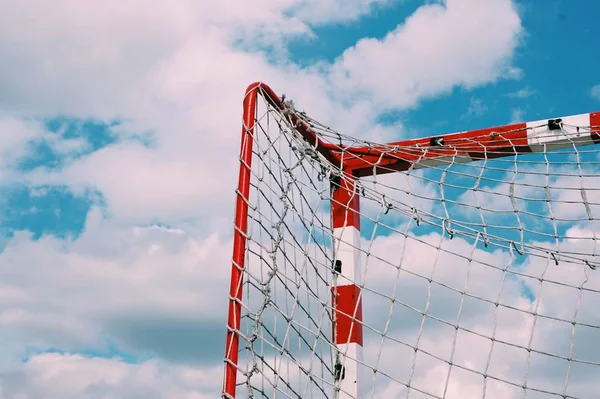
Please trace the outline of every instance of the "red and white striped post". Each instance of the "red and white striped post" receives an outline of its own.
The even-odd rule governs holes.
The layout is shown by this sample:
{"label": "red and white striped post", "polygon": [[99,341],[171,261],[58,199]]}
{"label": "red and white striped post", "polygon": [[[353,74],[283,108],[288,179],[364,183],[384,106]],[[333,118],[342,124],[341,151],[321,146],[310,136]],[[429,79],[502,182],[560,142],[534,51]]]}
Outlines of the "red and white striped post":
{"label": "red and white striped post", "polygon": [[[449,134],[441,136],[398,141],[386,146],[399,148],[394,150],[365,147],[345,147],[324,141],[303,121],[294,113],[289,114],[290,121],[304,139],[320,152],[327,161],[334,165],[341,165],[345,172],[339,180],[332,183],[331,215],[332,219],[335,276],[332,291],[333,315],[333,340],[338,350],[337,362],[334,366],[340,398],[357,398],[359,393],[359,376],[358,367],[362,359],[363,336],[361,286],[359,197],[355,189],[355,178],[407,170],[412,167],[421,168],[509,156],[523,153],[542,152],[551,149],[600,144],[600,112],[596,112]],[[226,346],[223,398],[235,398],[238,366],[239,332],[241,313],[242,288],[246,240],[252,147],[257,95],[261,94],[270,105],[281,112],[287,111],[286,104],[266,85],[257,81],[248,87],[244,101],[244,124],[241,144],[239,181],[236,206],[235,226]]]}
{"label": "red and white striped post", "polygon": [[339,390],[339,398],[358,398],[359,392],[359,372],[358,367],[362,359],[363,334],[362,317],[362,302],[360,285],[360,228],[359,197],[356,192],[354,178],[350,175],[345,174],[341,177],[333,181],[331,187],[332,192],[331,211],[333,234],[334,268],[334,281],[332,289],[333,319],[333,341],[339,351],[336,357],[335,372],[336,386]]}

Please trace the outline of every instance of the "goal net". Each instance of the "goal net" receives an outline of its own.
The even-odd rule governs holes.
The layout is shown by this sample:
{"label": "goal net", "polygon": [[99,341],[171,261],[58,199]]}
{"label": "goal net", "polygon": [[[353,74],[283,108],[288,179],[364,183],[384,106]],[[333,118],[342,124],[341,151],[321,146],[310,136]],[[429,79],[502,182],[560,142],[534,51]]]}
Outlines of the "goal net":
{"label": "goal net", "polygon": [[267,85],[251,84],[245,96],[225,360],[223,398],[600,398],[600,276],[598,252],[600,205],[600,150],[600,114],[592,113],[386,144],[355,138],[324,126],[294,108],[294,104],[278,97]]}

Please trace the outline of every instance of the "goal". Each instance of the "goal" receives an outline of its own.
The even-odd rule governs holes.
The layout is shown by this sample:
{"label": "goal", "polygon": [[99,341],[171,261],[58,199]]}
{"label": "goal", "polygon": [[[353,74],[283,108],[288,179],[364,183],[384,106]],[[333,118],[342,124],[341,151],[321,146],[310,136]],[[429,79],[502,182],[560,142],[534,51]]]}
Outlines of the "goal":
{"label": "goal", "polygon": [[600,207],[600,145],[600,113],[590,113],[389,143],[373,142],[363,131],[344,134],[315,121],[261,82],[250,85],[244,98],[242,130],[222,398],[600,398],[600,278],[597,269]]}

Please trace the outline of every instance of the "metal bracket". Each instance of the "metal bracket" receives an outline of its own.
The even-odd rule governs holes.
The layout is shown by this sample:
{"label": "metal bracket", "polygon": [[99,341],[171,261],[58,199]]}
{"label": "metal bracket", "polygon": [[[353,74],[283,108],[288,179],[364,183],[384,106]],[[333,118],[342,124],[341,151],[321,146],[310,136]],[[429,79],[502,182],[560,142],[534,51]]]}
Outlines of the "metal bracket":
{"label": "metal bracket", "polygon": [[345,377],[345,369],[343,365],[339,362],[335,363],[334,376],[335,381],[339,381],[344,379]]}
{"label": "metal bracket", "polygon": [[548,129],[551,130],[560,130],[561,128],[562,123],[562,119],[558,118],[560,119],[552,119],[548,120]]}
{"label": "metal bracket", "polygon": [[333,268],[334,272],[338,274],[341,274],[342,270],[342,261],[338,259],[339,260],[335,260]]}

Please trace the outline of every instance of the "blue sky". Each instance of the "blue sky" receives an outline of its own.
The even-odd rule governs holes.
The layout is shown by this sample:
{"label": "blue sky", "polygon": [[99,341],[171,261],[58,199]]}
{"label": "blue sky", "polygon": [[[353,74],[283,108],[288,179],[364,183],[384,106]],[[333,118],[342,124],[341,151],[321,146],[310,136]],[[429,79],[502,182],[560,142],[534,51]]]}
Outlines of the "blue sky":
{"label": "blue sky", "polygon": [[[521,39],[521,44],[514,54],[515,61],[513,65],[523,71],[523,78],[485,85],[470,90],[454,89],[451,94],[425,100],[416,108],[399,110],[382,115],[383,120],[392,122],[400,120],[409,127],[409,136],[419,137],[505,124],[513,120],[525,121],[543,119],[553,115],[559,116],[595,111],[598,107],[598,100],[590,95],[591,87],[596,86],[597,76],[596,65],[600,52],[595,50],[593,26],[583,22],[584,15],[593,15],[600,9],[600,5],[592,1],[573,2],[557,1],[531,1],[517,3],[526,32]],[[315,38],[293,40],[289,46],[291,57],[295,62],[308,64],[319,61],[333,61],[346,49],[364,37],[381,39],[401,21],[414,12],[421,2],[417,1],[402,1],[379,7],[370,15],[364,17],[355,23],[314,28]],[[401,66],[396,73],[402,74]],[[394,75],[387,78],[393,81]]]}
{"label": "blue sky", "polygon": [[[263,0],[251,11],[239,5],[233,10],[210,1],[206,8],[189,1],[193,13],[157,0],[155,10],[141,2],[134,4],[144,12],[85,9],[70,0],[62,0],[37,16],[38,3],[24,1],[16,12],[0,19],[0,63],[7,72],[0,79],[0,132],[7,144],[0,146],[6,160],[0,163],[1,192],[0,315],[6,315],[4,361],[0,363],[0,397],[13,398],[20,391],[36,398],[35,380],[45,356],[52,362],[102,359],[116,362],[124,370],[106,392],[143,392],[129,380],[144,372],[126,365],[165,368],[167,377],[156,386],[156,397],[168,397],[166,392],[213,397],[218,390],[224,333],[228,265],[242,97],[245,85],[260,79],[296,100],[296,105],[341,130],[353,127],[368,136],[373,125],[383,128],[390,139],[411,138],[600,110],[600,52],[592,16],[600,14],[599,1],[526,1],[493,0],[488,7],[499,7],[497,25],[477,25],[477,20],[490,21],[480,0],[472,0],[474,10],[448,22],[447,37],[416,18],[408,47],[396,48],[385,39],[423,9],[447,2],[406,0],[341,1],[288,0],[286,4]],[[62,386],[58,380],[48,383],[48,397],[100,397],[87,386]],[[378,58],[356,63],[365,47],[356,44],[366,39],[382,44]],[[204,374],[193,382],[181,382],[188,367]],[[472,42],[452,40],[462,24]],[[408,95],[411,78],[426,89],[414,95]],[[24,33],[25,14],[34,19],[36,28]],[[465,65],[464,71],[447,72],[445,64]],[[16,372],[22,375],[19,384],[6,382]],[[371,88],[365,83],[376,74],[377,84]],[[81,363],[82,374],[88,375],[91,366]],[[434,48],[436,42],[455,47]],[[247,46],[254,39],[259,46]]]}

